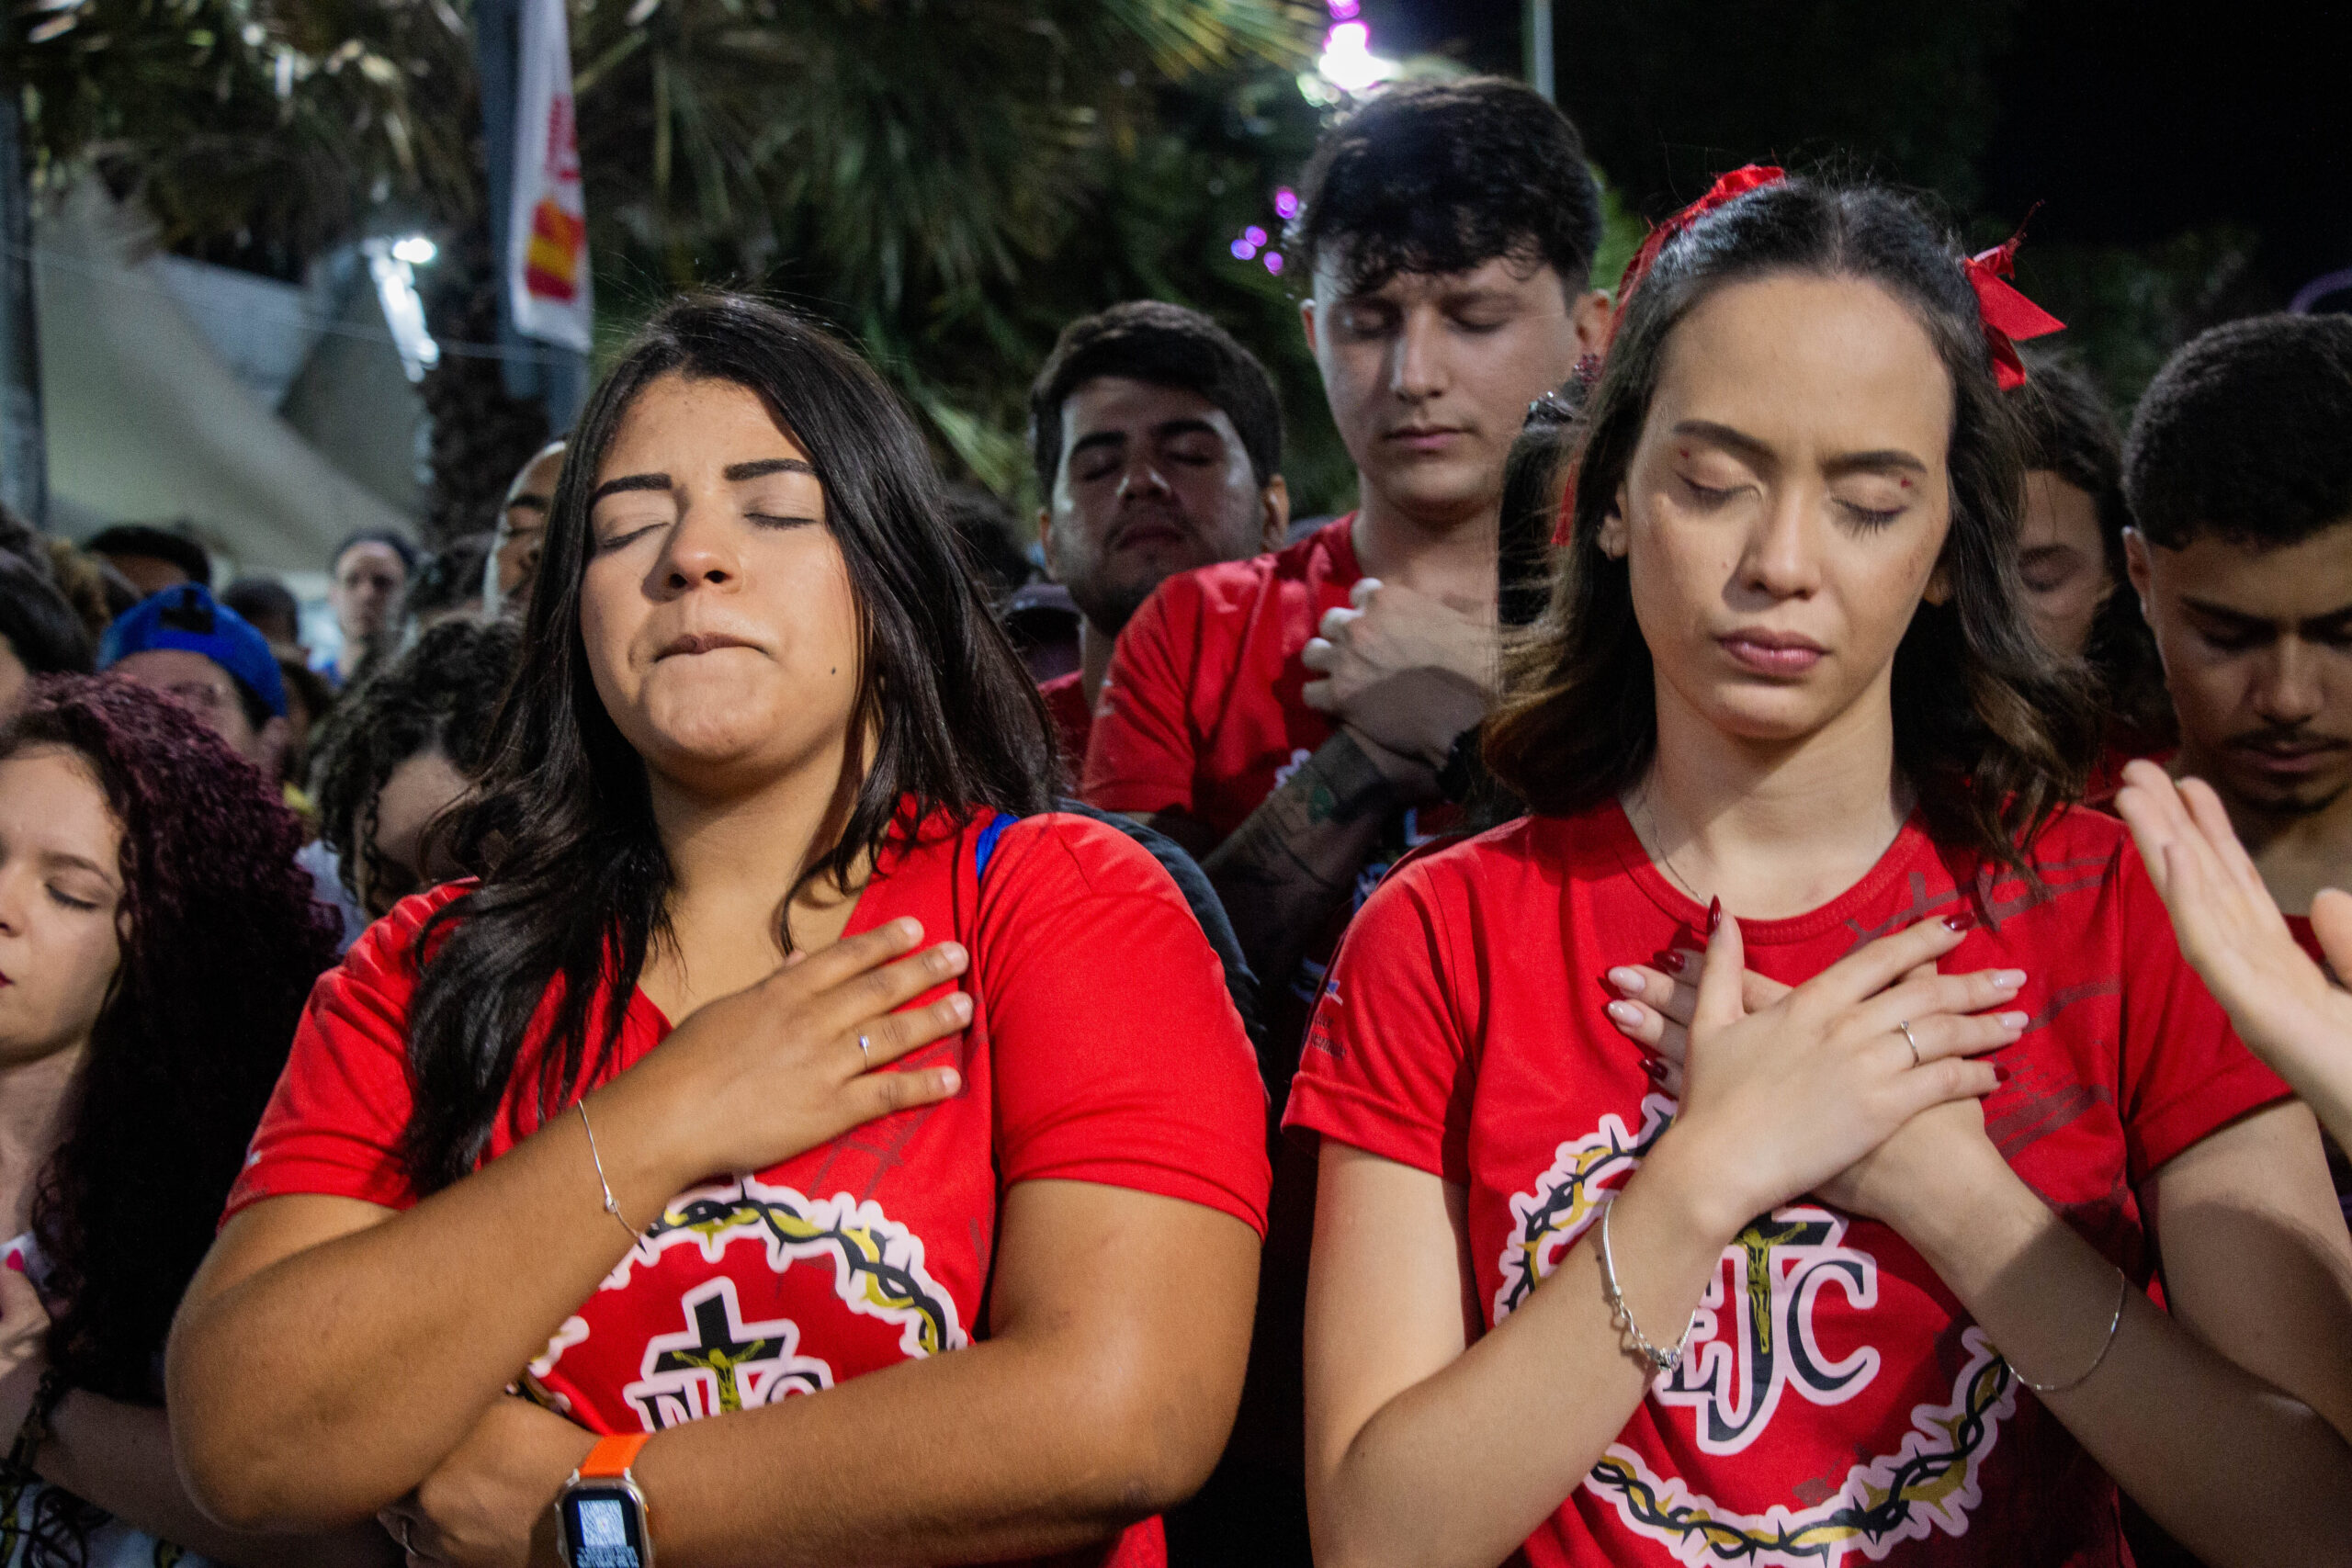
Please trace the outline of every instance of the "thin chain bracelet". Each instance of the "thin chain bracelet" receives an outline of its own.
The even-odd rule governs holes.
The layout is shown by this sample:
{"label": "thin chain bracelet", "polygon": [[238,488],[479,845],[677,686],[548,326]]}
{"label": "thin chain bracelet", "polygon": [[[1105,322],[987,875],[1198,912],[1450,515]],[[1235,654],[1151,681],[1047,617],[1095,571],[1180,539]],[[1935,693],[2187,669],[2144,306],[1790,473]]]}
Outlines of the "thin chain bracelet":
{"label": "thin chain bracelet", "polygon": [[2017,1381],[2028,1389],[2042,1396],[2066,1393],[2079,1387],[2099,1370],[2119,1335],[2120,1324],[2130,1292],[2131,1282],[2127,1274],[2118,1269],[2119,1288],[2114,1310],[2107,1335],[2098,1354],[2086,1371],[2068,1382],[2053,1383],[2039,1383],[2028,1378],[2004,1355],[2003,1359]]}
{"label": "thin chain bracelet", "polygon": [[1610,1236],[1610,1222],[1615,1201],[1613,1192],[1604,1206],[1600,1224],[1598,1246],[1612,1325],[1630,1338],[1633,1349],[1660,1375],[1673,1371],[1685,1351],[1696,1316],[1695,1311],[1680,1337],[1670,1350],[1659,1348],[1645,1336],[1634,1320],[1615,1272]]}
{"label": "thin chain bracelet", "polygon": [[592,1158],[603,1194],[603,1207],[628,1235],[633,1247],[639,1238],[639,1232],[623,1216],[602,1164],[594,1134],[583,1101],[575,1103],[589,1141]]}

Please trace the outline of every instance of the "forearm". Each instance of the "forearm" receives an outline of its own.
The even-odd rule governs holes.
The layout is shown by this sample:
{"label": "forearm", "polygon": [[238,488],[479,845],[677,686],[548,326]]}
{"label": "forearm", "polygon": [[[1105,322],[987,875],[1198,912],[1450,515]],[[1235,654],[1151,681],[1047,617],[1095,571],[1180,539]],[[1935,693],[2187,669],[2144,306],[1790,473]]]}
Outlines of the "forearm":
{"label": "forearm", "polygon": [[1307,946],[1352,896],[1356,876],[1377,846],[1383,824],[1398,801],[1395,787],[1362,748],[1343,731],[1322,745],[1202,863],[1216,888],[1253,970],[1270,988],[1287,985]]}
{"label": "forearm", "polygon": [[2122,1290],[2123,1313],[2110,1344],[2107,1331],[2118,1299],[2118,1271],[2002,1164],[1973,1183],[1966,1201],[1946,1202],[1927,1220],[1905,1223],[1904,1233],[2018,1370],[2040,1382],[2063,1383],[2104,1360],[2078,1387],[2040,1397],[2109,1474],[2167,1530],[2215,1568],[2283,1562],[2349,1561],[2335,1522],[2336,1504],[2352,1492],[2352,1448],[2310,1407],[2234,1364],[2133,1289]]}
{"label": "forearm", "polygon": [[[1575,1490],[1640,1405],[1651,1375],[1614,1322],[1606,1296],[1596,1222],[1511,1315],[1442,1369],[1392,1399],[1365,1423],[1308,1493],[1317,1562],[1329,1568],[1399,1564],[1488,1568],[1509,1557]],[[1730,1234],[1690,1196],[1702,1190],[1686,1178],[1680,1147],[1670,1134],[1621,1190],[1609,1225],[1615,1271],[1634,1320],[1653,1343],[1668,1348],[1680,1337],[1721,1259]]]}
{"label": "forearm", "polygon": [[389,1537],[371,1521],[326,1536],[254,1535],[222,1529],[199,1511],[188,1495],[173,1460],[168,1417],[161,1407],[127,1404],[77,1390],[62,1400],[51,1417],[50,1436],[39,1453],[38,1469],[45,1480],[104,1509],[146,1533],[236,1568],[374,1568],[395,1562],[399,1555]]}
{"label": "forearm", "polygon": [[[182,1456],[203,1506],[232,1524],[269,1529],[324,1528],[366,1518],[426,1476],[625,1254],[628,1239],[602,1207],[602,1193],[578,1115],[561,1116],[505,1156],[407,1212],[306,1247],[220,1291],[208,1291],[201,1272],[175,1325],[167,1367],[169,1403],[178,1418]],[[646,1096],[617,1095],[618,1082],[591,1098],[606,1168],[624,1213],[641,1225],[691,1179],[662,1164],[662,1142],[642,1112]]]}
{"label": "forearm", "polygon": [[1204,1480],[1223,1438],[1169,1453],[1167,1411],[1131,1406],[1078,1346],[996,1340],[876,1372],[810,1396],[668,1429],[645,1448],[634,1469],[648,1496],[657,1552],[668,1568],[791,1568],[795,1565],[933,1564],[1050,1555],[1107,1540],[1123,1528],[1183,1500]]}

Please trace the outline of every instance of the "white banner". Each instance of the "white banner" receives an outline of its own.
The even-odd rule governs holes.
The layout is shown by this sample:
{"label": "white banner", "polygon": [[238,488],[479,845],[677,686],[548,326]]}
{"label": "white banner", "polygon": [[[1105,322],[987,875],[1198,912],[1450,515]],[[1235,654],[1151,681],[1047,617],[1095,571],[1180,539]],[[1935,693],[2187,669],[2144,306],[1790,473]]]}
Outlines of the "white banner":
{"label": "white banner", "polygon": [[583,353],[592,347],[593,303],[565,0],[521,0],[514,188],[509,218],[507,272],[512,316],[519,333]]}

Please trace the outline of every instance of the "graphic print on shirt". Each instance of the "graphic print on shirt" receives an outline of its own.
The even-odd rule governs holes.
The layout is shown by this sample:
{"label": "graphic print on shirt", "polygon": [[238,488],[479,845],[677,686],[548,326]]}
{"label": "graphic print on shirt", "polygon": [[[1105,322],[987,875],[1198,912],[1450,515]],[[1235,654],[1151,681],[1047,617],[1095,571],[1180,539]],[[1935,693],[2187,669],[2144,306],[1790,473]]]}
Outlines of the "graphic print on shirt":
{"label": "graphic print on shirt", "polygon": [[[1632,1449],[1614,1444],[1583,1483],[1611,1502],[1627,1527],[1663,1543],[1684,1563],[1834,1564],[1856,1550],[1875,1562],[1902,1540],[1926,1537],[1935,1527],[1959,1536],[1981,1495],[1977,1475],[2017,1398],[2009,1370],[1978,1328],[1969,1327],[1961,1338],[1967,1354],[1948,1403],[1914,1408],[1911,1427],[1894,1454],[1860,1458],[1829,1495],[1744,1515],[1688,1489],[1679,1478],[1657,1476]],[[1788,1391],[1816,1406],[1846,1403],[1870,1386],[1883,1365],[1880,1349],[1863,1344],[1840,1359],[1826,1353],[1814,1325],[1825,1292],[1838,1291],[1849,1317],[1878,1304],[1878,1265],[1870,1253],[1845,1246],[1848,1220],[1826,1207],[1797,1202],[1754,1220],[1735,1239],[1701,1300],[1683,1359],[1650,1387],[1657,1405],[1689,1411],[1697,1446],[1708,1455],[1737,1455],[1758,1440]],[[1530,1189],[1509,1199],[1513,1225],[1501,1256],[1493,1317],[1498,1324],[1552,1271],[1672,1122],[1676,1102],[1654,1093],[1642,1100],[1638,1131],[1611,1112],[1592,1134],[1558,1145],[1552,1164]]]}
{"label": "graphic print on shirt", "polygon": [[[698,1248],[703,1262],[718,1267],[730,1246],[748,1239],[760,1243],[767,1269],[780,1274],[797,1262],[831,1264],[834,1297],[850,1311],[898,1325],[899,1351],[910,1358],[928,1357],[968,1343],[954,1299],[926,1270],[923,1239],[869,1200],[862,1202],[845,1192],[822,1200],[749,1177],[688,1190],[673,1201],[599,1289],[628,1291],[636,1273],[674,1248]],[[636,1381],[622,1391],[650,1430],[832,1386],[833,1371],[820,1357],[801,1353],[802,1325],[786,1318],[747,1321],[734,1279],[723,1275],[700,1280],[680,1296],[673,1326],[648,1337]],[[540,1378],[591,1331],[584,1320],[573,1318],[531,1369]]]}

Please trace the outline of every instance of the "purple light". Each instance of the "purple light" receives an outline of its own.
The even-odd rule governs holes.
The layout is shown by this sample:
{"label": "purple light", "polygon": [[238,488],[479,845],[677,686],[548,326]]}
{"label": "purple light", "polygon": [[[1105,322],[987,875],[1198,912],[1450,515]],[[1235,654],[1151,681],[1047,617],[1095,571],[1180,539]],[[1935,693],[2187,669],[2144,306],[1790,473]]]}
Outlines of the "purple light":
{"label": "purple light", "polygon": [[1240,238],[1232,242],[1230,249],[1232,254],[1237,260],[1249,261],[1256,255],[1258,247],[1247,238]]}
{"label": "purple light", "polygon": [[1244,230],[1244,237],[1252,247],[1263,246],[1267,243],[1268,235],[1264,229],[1256,225],[1250,225]]}
{"label": "purple light", "polygon": [[1345,20],[1358,17],[1360,10],[1360,0],[1329,0],[1328,12],[1336,19]]}
{"label": "purple light", "polygon": [[1278,251],[1267,251],[1262,257],[1264,266],[1270,274],[1280,275],[1284,267],[1284,256]]}
{"label": "purple light", "polygon": [[1278,216],[1286,220],[1295,217],[1301,205],[1295,191],[1288,187],[1280,187],[1274,193],[1273,205]]}

